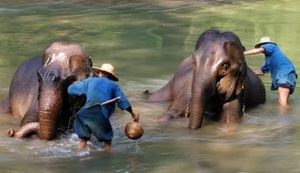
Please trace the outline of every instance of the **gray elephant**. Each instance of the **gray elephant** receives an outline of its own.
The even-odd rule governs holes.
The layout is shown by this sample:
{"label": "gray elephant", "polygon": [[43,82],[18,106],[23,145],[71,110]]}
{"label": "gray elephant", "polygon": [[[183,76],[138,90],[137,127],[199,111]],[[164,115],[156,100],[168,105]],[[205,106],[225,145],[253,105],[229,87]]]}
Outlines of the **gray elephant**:
{"label": "gray elephant", "polygon": [[223,32],[215,30],[210,30],[201,34],[197,42],[195,50],[193,54],[182,62],[172,79],[159,90],[150,95],[149,100],[157,102],[160,101],[169,101],[171,103],[167,111],[160,120],[165,121],[174,118],[186,116],[190,118],[189,123],[189,128],[194,129],[201,128],[204,117],[227,123],[236,123],[240,121],[245,108],[251,108],[265,102],[266,98],[265,88],[262,82],[252,70],[247,66],[243,53],[244,49],[238,37],[233,32]]}
{"label": "gray elephant", "polygon": [[91,60],[87,55],[83,48],[79,45],[74,43],[70,43],[54,42],[44,50],[42,56],[33,58],[26,61],[18,68],[13,77],[10,85],[8,97],[1,102],[1,112],[10,112],[13,116],[22,117],[21,128],[17,131],[10,129],[8,132],[9,136],[13,136],[20,138],[32,133],[38,133],[38,136],[42,139],[50,140],[56,137],[58,129],[66,130],[72,114],[82,106],[84,102],[85,97],[71,98],[67,95],[67,88],[73,81],[87,78],[92,73],[92,64]]}

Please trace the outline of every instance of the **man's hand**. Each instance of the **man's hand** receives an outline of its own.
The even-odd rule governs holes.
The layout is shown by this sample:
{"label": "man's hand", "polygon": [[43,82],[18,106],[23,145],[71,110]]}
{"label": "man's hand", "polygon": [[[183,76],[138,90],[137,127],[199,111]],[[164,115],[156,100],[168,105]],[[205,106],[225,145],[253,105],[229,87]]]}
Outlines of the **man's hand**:
{"label": "man's hand", "polygon": [[263,76],[265,74],[260,70],[253,70],[255,74],[259,76]]}
{"label": "man's hand", "polygon": [[139,122],[139,114],[137,113],[132,112],[132,117],[135,122]]}

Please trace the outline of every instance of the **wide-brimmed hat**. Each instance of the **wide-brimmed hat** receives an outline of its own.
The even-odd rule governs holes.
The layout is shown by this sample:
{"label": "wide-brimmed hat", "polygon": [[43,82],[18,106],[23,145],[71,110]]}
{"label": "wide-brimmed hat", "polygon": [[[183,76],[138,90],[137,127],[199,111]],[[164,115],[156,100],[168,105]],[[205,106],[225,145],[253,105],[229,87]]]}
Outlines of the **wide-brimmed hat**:
{"label": "wide-brimmed hat", "polygon": [[98,74],[100,72],[102,72],[108,75],[109,78],[115,81],[118,81],[118,78],[115,73],[115,69],[114,66],[108,63],[105,63],[100,66],[102,67],[93,67],[94,72]]}
{"label": "wide-brimmed hat", "polygon": [[263,44],[270,43],[277,44],[275,43],[272,41],[271,41],[270,37],[264,36],[266,37],[262,37],[258,43],[256,43],[254,47],[257,48],[261,46]]}

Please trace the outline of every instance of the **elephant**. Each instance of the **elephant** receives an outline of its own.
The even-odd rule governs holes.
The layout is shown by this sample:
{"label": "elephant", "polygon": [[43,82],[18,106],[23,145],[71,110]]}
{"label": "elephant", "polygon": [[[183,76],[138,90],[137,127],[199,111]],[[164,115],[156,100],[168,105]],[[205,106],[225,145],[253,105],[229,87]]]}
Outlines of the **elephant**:
{"label": "elephant", "polygon": [[232,32],[228,31],[224,32],[217,30],[208,30],[200,35],[195,47],[195,50],[192,55],[184,59],[172,78],[162,87],[156,91],[150,94],[148,100],[152,102],[171,102],[165,114],[160,119],[160,121],[166,121],[173,118],[189,117],[189,123],[188,127],[191,129],[197,129],[202,127],[204,117],[211,120],[218,121],[224,124],[236,124],[240,122],[245,109],[249,109],[266,102],[266,92],[263,83],[259,77],[247,66],[243,52],[245,50],[238,36]]}
{"label": "elephant", "polygon": [[11,113],[13,116],[22,118],[20,125],[20,129],[16,131],[12,129],[8,130],[8,135],[21,138],[33,133],[37,133],[39,138],[46,140],[51,140],[56,137],[59,129],[67,130],[69,122],[75,111],[77,111],[84,103],[86,97],[72,97],[67,95],[67,87],[76,80],[82,80],[88,77],[92,74],[92,61],[83,48],[77,43],[53,42],[44,50],[41,56],[34,57],[26,61],[18,68],[13,77],[10,86],[8,95],[1,103],[0,107],[2,112]]}

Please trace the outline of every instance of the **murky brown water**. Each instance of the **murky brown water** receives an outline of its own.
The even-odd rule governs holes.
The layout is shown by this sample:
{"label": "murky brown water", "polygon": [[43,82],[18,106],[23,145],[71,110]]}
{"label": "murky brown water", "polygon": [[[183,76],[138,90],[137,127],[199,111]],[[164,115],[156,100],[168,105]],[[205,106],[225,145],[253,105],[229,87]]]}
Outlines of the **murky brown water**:
{"label": "murky brown water", "polygon": [[[291,99],[291,108],[287,115],[279,114],[276,107],[277,97],[276,92],[270,92],[270,75],[262,77],[267,90],[267,103],[246,113],[241,125],[236,133],[226,133],[218,124],[210,123],[201,129],[194,131],[187,130],[187,119],[182,119],[166,123],[155,123],[156,118],[164,112],[166,106],[147,102],[142,93],[144,89],[156,90],[170,79],[183,58],[190,55],[200,33],[211,28],[233,31],[238,35],[247,49],[251,48],[261,36],[268,35],[278,43],[299,69],[300,65],[299,54],[300,2],[291,0],[281,1],[272,0],[224,1],[109,1],[104,2],[67,0],[63,1],[1,1],[0,3],[0,100],[5,97],[13,74],[17,67],[27,59],[40,53],[51,41],[73,41],[80,42],[91,56],[96,66],[108,61],[116,66],[123,87],[136,110],[140,113],[145,132],[143,138],[134,142],[126,138],[122,130],[131,117],[125,112],[117,111],[117,116],[112,118],[115,135],[113,142],[113,151],[109,154],[102,152],[102,146],[94,141],[90,142],[87,150],[77,152],[77,137],[71,134],[53,141],[29,140],[30,139],[18,140],[6,137],[5,132],[9,127],[17,128],[20,120],[4,114],[0,114],[0,173],[28,172],[55,173],[65,172],[113,172],[120,173],[143,172],[155,173],[184,172],[218,173],[251,172],[259,173],[272,172],[300,172],[300,140],[299,121],[300,103],[298,85]],[[247,59],[248,63],[252,68],[259,68],[264,59],[261,55]]]}

